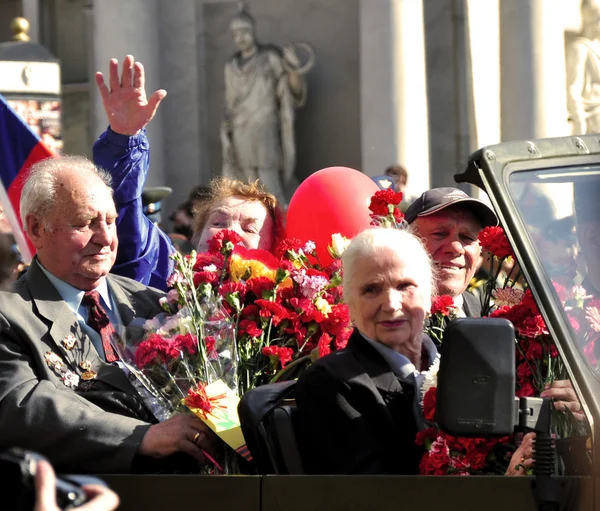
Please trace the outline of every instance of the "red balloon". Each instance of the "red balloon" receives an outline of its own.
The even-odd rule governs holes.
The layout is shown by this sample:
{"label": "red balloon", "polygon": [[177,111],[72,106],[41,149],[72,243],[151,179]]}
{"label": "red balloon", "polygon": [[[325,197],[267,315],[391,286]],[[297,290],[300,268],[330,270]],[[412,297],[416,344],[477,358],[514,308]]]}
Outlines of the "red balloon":
{"label": "red balloon", "polygon": [[332,259],[327,250],[332,234],[339,233],[350,239],[370,226],[369,206],[371,198],[379,189],[373,180],[359,171],[345,167],[329,167],[316,172],[302,182],[292,197],[287,211],[286,226],[287,236],[306,241],[311,240],[315,242],[320,262],[324,265],[331,263]]}

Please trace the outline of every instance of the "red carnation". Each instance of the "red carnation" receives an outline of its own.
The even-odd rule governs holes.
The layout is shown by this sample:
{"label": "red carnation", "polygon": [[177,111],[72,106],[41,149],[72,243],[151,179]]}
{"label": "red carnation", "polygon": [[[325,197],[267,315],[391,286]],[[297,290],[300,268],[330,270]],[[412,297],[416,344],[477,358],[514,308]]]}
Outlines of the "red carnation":
{"label": "red carnation", "polygon": [[279,304],[268,300],[260,299],[255,301],[255,304],[260,308],[259,312],[259,316],[265,318],[273,318],[273,324],[276,326],[280,324],[283,320],[289,318],[289,313],[286,308]]}
{"label": "red carnation", "polygon": [[279,259],[284,258],[287,254],[288,251],[293,251],[297,253],[304,245],[302,241],[296,238],[285,238],[277,244],[274,251],[274,255]]}
{"label": "red carnation", "polygon": [[230,293],[231,294],[239,293],[240,300],[243,300],[246,290],[246,286],[244,282],[240,281],[235,282],[229,281],[221,284],[218,290],[219,294],[223,297],[227,297]]}
{"label": "red carnation", "polygon": [[189,333],[184,335],[177,335],[173,338],[172,342],[174,347],[181,352],[186,352],[190,355],[196,354],[198,345],[197,341],[197,337]]}
{"label": "red carnation", "polygon": [[240,333],[249,335],[250,337],[257,338],[261,337],[263,332],[261,328],[259,328],[256,322],[248,319],[244,319],[239,322],[239,331]]}
{"label": "red carnation", "polygon": [[216,349],[216,339],[212,336],[205,336],[204,341],[209,359],[216,359],[218,356]]}
{"label": "red carnation", "polygon": [[234,231],[230,230],[219,230],[208,242],[209,252],[214,253],[222,253],[223,250],[228,251],[232,250],[233,246],[243,243],[241,236]]}
{"label": "red carnation", "polygon": [[430,452],[422,458],[420,465],[420,473],[426,475],[447,475],[450,461],[449,449],[445,439],[441,436],[437,436],[439,437],[432,443]]}
{"label": "red carnation", "polygon": [[439,313],[443,316],[449,316],[455,307],[454,302],[452,297],[448,295],[441,295],[434,298],[431,308],[431,314],[433,315]]}
{"label": "red carnation", "polygon": [[326,333],[323,333],[320,338],[318,342],[319,357],[323,357],[331,353],[331,344],[332,340],[331,336]]}
{"label": "red carnation", "polygon": [[584,346],[583,351],[588,362],[594,367],[596,367],[598,362],[597,363],[597,358],[595,352],[595,348],[596,340],[589,342]]}
{"label": "red carnation", "polygon": [[499,226],[489,226],[481,230],[478,237],[482,247],[490,252],[491,254],[499,259],[503,259],[509,256],[514,256],[514,253],[506,236],[503,228]]}
{"label": "red carnation", "polygon": [[224,259],[222,254],[199,253],[196,257],[196,262],[194,263],[193,270],[196,271],[200,271],[209,266],[213,265],[219,270],[223,269]]}
{"label": "red carnation", "polygon": [[417,433],[416,437],[416,441],[415,441],[417,445],[424,445],[427,440],[434,440],[437,438],[438,432],[437,428],[431,427]]}
{"label": "red carnation", "polygon": [[284,368],[286,364],[292,360],[293,351],[291,348],[275,346],[267,346],[262,348],[262,354],[270,358],[271,362],[274,364],[280,363],[282,368]]}
{"label": "red carnation", "polygon": [[165,363],[170,358],[178,355],[172,351],[173,348],[170,341],[157,334],[152,334],[145,340],[140,343],[135,353],[136,363],[137,367],[141,369],[152,363]]}
{"label": "red carnation", "polygon": [[519,388],[516,393],[517,398],[518,397],[531,397],[535,396],[536,392],[536,390],[532,383],[529,381],[522,381],[524,382],[519,382]]}
{"label": "red carnation", "polygon": [[548,335],[549,333],[542,317],[540,314],[534,316],[530,316],[523,319],[520,324],[516,325],[515,326],[519,334],[525,337],[532,338],[537,337],[541,335]]}
{"label": "red carnation", "polygon": [[369,208],[373,215],[378,216],[387,216],[389,213],[388,205],[398,206],[402,200],[402,193],[388,188],[388,189],[378,191],[372,196]]}
{"label": "red carnation", "polygon": [[256,277],[250,279],[246,281],[246,288],[247,292],[253,293],[257,298],[263,298],[263,293],[266,291],[272,291],[275,286],[275,283],[267,277]]}
{"label": "red carnation", "polygon": [[522,363],[518,365],[516,371],[516,375],[519,380],[524,380],[532,376],[532,372],[530,363],[526,362],[522,362]]}
{"label": "red carnation", "polygon": [[198,271],[193,273],[193,282],[195,287],[199,287],[202,284],[207,283],[211,285],[217,283],[219,277],[216,272],[206,271]]}
{"label": "red carnation", "polygon": [[333,336],[343,336],[349,329],[350,320],[349,315],[348,306],[345,304],[336,304],[331,306],[331,311],[321,324],[323,330]]}
{"label": "red carnation", "polygon": [[431,387],[425,394],[423,398],[423,415],[426,421],[434,421],[435,419],[436,398],[437,394],[437,387]]}
{"label": "red carnation", "polygon": [[284,330],[285,334],[294,335],[299,346],[303,345],[307,335],[307,330],[306,328],[297,315],[290,317],[290,325],[285,328]]}
{"label": "red carnation", "polygon": [[256,305],[252,304],[248,304],[250,305],[245,305],[240,314],[243,318],[257,317],[259,313],[259,309]]}

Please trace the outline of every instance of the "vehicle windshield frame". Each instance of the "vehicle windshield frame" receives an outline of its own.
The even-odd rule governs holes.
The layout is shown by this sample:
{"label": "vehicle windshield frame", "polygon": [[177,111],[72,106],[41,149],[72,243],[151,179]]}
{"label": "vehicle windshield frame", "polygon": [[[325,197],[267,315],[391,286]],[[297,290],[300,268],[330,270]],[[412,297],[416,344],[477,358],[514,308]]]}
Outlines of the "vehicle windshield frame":
{"label": "vehicle windshield frame", "polygon": [[[516,172],[565,169],[593,165],[600,169],[600,137],[593,135],[509,142],[482,148],[471,156],[467,169],[454,177],[458,183],[470,183],[483,189],[487,194],[511,243],[526,279],[550,333],[556,344],[590,424],[594,430],[600,426],[593,419],[600,417],[600,380],[584,359],[583,354],[578,348],[564,314],[564,310],[547,275],[537,249],[523,220],[510,188],[510,177]],[[595,443],[596,457],[600,456],[600,443]]]}

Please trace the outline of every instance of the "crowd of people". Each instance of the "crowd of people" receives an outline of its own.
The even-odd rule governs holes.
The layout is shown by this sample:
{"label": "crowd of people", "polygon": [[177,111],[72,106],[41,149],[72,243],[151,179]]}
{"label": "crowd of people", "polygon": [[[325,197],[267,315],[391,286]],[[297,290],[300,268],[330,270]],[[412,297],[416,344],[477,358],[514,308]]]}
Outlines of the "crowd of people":
{"label": "crowd of people", "polygon": [[[202,420],[190,415],[178,415],[159,423],[138,394],[107,340],[117,327],[128,325],[135,317],[152,318],[159,313],[173,266],[174,240],[144,213],[143,192],[148,172],[150,150],[145,130],[167,92],[159,90],[146,99],[143,66],[127,55],[120,74],[116,59],[111,60],[107,85],[99,72],[96,79],[110,126],[94,145],[94,162],[74,156],[46,160],[33,166],[21,195],[21,220],[36,253],[28,270],[10,290],[0,292],[0,447],[17,445],[45,454],[59,471],[91,473],[190,473],[217,453],[218,439]],[[466,289],[482,261],[478,232],[499,222],[491,207],[456,188],[434,188],[417,197],[405,210],[406,227],[402,230],[375,228],[364,231],[353,239],[343,255],[343,291],[354,329],[347,348],[320,359],[301,375],[297,386],[298,440],[306,473],[361,473],[418,474],[419,447],[413,439],[421,426],[415,407],[415,375],[429,368],[440,348],[422,331],[434,295],[450,294],[463,318],[481,315],[480,301]],[[276,198],[258,182],[246,183],[222,177],[196,190],[175,214],[183,235],[201,252],[214,235],[225,228],[237,232],[246,247],[271,251],[285,234],[284,214]],[[514,454],[506,474],[523,475],[533,460],[532,435],[528,435]],[[545,394],[560,406],[579,412],[580,406],[570,386],[559,382]]]}

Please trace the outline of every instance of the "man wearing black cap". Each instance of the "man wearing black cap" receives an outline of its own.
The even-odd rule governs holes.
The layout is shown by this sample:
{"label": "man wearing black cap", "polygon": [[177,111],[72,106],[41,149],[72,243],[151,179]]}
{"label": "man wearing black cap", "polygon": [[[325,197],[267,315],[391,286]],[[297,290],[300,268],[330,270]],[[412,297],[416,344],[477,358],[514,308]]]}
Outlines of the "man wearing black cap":
{"label": "man wearing black cap", "polygon": [[481,304],[477,298],[466,291],[470,281],[479,267],[481,260],[481,247],[477,236],[484,227],[497,225],[498,221],[492,209],[483,202],[471,197],[461,190],[453,187],[440,187],[426,191],[411,204],[405,213],[405,219],[413,228],[416,234],[422,237],[427,248],[438,268],[438,293],[452,296],[461,316],[477,317],[481,315]]}
{"label": "man wearing black cap", "polygon": [[142,203],[144,215],[156,226],[160,227],[162,219],[161,211],[162,207],[162,201],[168,197],[172,192],[172,188],[164,186],[160,186],[158,187],[145,187],[142,193]]}

